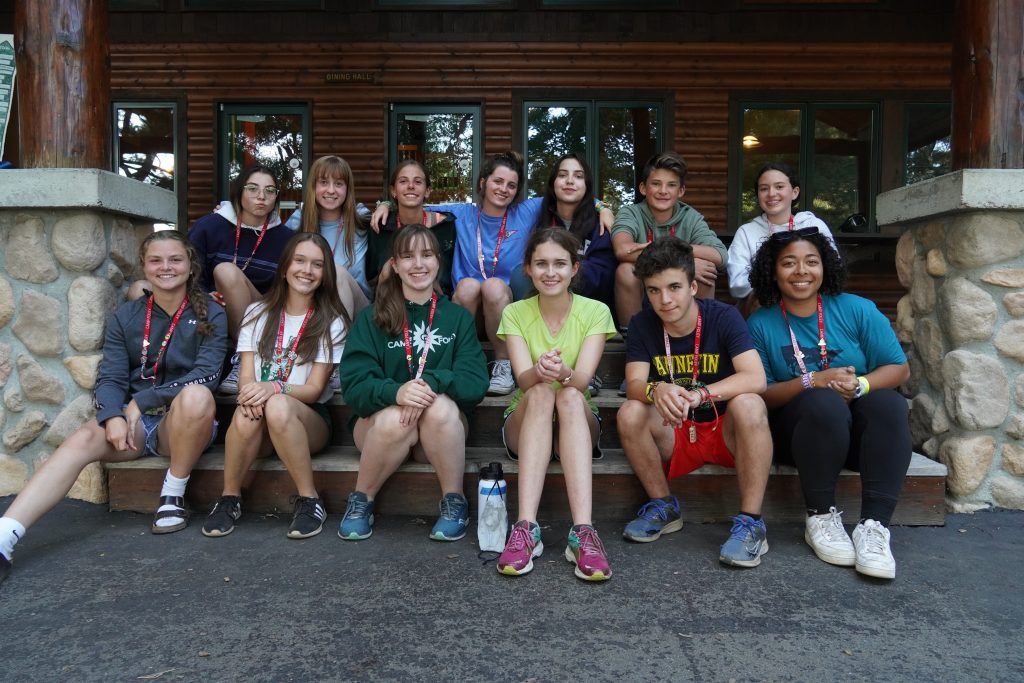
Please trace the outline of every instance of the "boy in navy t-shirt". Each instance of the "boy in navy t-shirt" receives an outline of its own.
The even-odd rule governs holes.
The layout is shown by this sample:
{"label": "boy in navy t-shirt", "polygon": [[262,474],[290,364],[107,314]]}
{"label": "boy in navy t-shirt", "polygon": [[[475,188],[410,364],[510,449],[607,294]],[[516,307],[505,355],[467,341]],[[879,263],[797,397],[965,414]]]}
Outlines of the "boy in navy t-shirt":
{"label": "boy in navy t-shirt", "polygon": [[627,400],[617,413],[618,430],[625,453],[650,499],[623,531],[627,539],[645,543],[682,527],[679,502],[671,493],[667,479],[688,473],[708,463],[736,468],[740,494],[740,507],[727,542],[720,548],[720,562],[743,567],[755,567],[768,549],[765,524],[759,515],[772,457],[772,445],[765,404],[759,394],[766,389],[765,371],[742,318],[735,308],[711,299],[696,299],[693,247],[674,236],[656,239],[637,259],[635,270],[652,307],[633,316],[628,329],[626,369]]}

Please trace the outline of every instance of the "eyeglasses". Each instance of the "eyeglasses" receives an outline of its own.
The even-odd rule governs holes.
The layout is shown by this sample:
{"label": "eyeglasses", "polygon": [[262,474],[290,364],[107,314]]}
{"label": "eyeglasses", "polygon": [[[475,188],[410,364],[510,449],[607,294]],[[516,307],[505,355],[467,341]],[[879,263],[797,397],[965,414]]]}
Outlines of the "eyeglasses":
{"label": "eyeglasses", "polygon": [[815,226],[792,230],[786,230],[778,232],[772,234],[769,239],[777,243],[787,243],[796,240],[805,238],[819,233],[819,229]]}
{"label": "eyeglasses", "polygon": [[279,189],[273,186],[262,187],[253,183],[249,183],[242,186],[245,192],[251,195],[259,195],[261,191],[268,197],[272,198],[278,196]]}

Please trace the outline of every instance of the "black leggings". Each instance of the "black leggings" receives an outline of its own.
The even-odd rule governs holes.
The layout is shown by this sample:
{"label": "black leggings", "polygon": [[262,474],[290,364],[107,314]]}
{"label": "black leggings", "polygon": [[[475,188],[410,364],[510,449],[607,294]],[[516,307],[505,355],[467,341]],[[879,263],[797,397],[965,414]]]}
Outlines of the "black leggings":
{"label": "black leggings", "polygon": [[860,472],[862,488],[861,519],[873,519],[888,527],[911,459],[912,447],[906,399],[893,389],[878,389],[847,404],[835,390],[824,388],[804,390],[787,404],[770,412],[770,422],[775,448],[775,461],[797,466],[809,514],[822,514],[835,504],[836,483],[842,467]]}

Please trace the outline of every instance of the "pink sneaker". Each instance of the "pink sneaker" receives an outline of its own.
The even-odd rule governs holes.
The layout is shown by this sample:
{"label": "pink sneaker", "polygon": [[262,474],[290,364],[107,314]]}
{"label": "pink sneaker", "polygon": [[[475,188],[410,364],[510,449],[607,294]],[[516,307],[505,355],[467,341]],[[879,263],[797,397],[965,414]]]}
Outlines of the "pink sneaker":
{"label": "pink sneaker", "polygon": [[523,520],[516,523],[513,527],[508,541],[497,562],[497,570],[504,575],[519,576],[530,572],[533,568],[533,558],[541,556],[543,549],[540,528],[537,524]]}
{"label": "pink sneaker", "polygon": [[576,565],[574,573],[578,578],[589,581],[603,581],[611,578],[612,574],[603,545],[595,529],[589,525],[576,525],[570,531],[564,557]]}

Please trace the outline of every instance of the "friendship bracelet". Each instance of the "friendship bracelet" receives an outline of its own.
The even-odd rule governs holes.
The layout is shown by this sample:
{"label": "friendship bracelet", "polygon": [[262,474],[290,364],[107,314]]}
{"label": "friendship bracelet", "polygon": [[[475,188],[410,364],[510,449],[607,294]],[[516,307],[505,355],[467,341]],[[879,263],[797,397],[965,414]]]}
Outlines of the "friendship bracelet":
{"label": "friendship bracelet", "polygon": [[648,382],[646,386],[645,395],[647,402],[654,403],[654,392],[659,382]]}
{"label": "friendship bracelet", "polygon": [[870,386],[869,382],[865,376],[857,376],[858,383],[858,387],[855,391],[854,396],[855,398],[859,398],[863,396],[868,394],[870,390]]}
{"label": "friendship bracelet", "polygon": [[809,389],[813,387],[813,371],[801,375],[801,383],[804,389]]}

